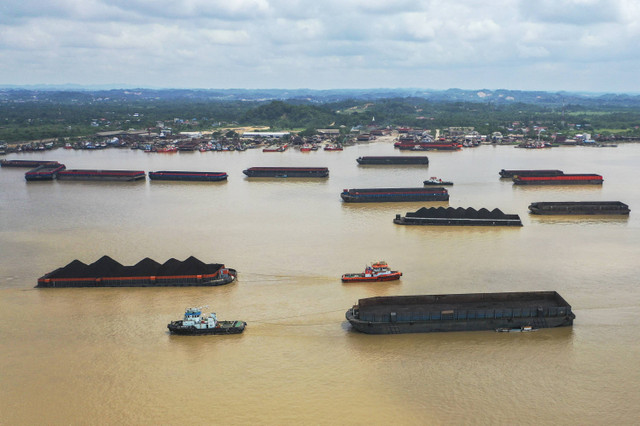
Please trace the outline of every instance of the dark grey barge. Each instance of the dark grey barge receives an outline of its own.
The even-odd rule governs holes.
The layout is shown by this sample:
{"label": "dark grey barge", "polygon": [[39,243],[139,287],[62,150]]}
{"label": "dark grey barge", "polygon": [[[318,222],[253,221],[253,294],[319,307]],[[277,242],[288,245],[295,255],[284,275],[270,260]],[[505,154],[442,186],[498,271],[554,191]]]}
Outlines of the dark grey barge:
{"label": "dark grey barge", "polygon": [[369,334],[390,334],[511,329],[530,327],[534,329],[572,326],[575,316],[569,304],[556,291],[535,291],[529,292],[480,293],[374,297],[362,299],[346,312],[346,318],[355,330]]}
{"label": "dark grey barge", "polygon": [[108,256],[104,256],[95,262],[88,265],[78,260],[73,261],[64,267],[55,270],[38,279],[37,288],[100,287],[156,287],[177,286],[181,287],[192,286],[217,286],[232,283],[235,279],[237,274],[234,269],[227,268],[222,264],[207,264],[192,256],[183,261],[179,261],[173,258],[162,264],[151,259],[146,258],[132,266],[124,266]]}
{"label": "dark grey barge", "polygon": [[270,177],[285,178],[289,177],[312,178],[323,178],[329,176],[329,170],[325,167],[252,167],[242,171],[248,177]]}
{"label": "dark grey barge", "polygon": [[538,170],[526,169],[522,170],[512,169],[502,169],[499,173],[502,178],[512,178],[515,176],[558,176],[564,174],[562,170],[552,170],[548,169]]}
{"label": "dark grey barge", "polygon": [[58,180],[101,181],[133,181],[145,179],[146,175],[145,171],[129,170],[104,170],[82,169],[67,169],[69,170],[60,171],[57,175]]}
{"label": "dark grey barge", "polygon": [[0,167],[5,167],[28,168],[35,168],[43,165],[52,164],[58,164],[58,161],[42,160],[0,160]]}
{"label": "dark grey barge", "polygon": [[203,181],[210,182],[227,180],[228,176],[226,172],[205,172],[183,171],[157,171],[148,173],[150,180],[177,181]]}
{"label": "dark grey barge", "polygon": [[409,212],[403,217],[398,213],[393,222],[400,225],[418,225],[441,226],[523,226],[520,217],[516,214],[506,214],[497,208],[491,211],[484,208],[477,210],[473,208],[434,207],[428,208],[424,207],[414,212]]}
{"label": "dark grey barge", "polygon": [[534,202],[530,204],[528,208],[532,214],[543,215],[629,215],[630,210],[628,205],[619,201],[585,201],[581,202]]}
{"label": "dark grey barge", "polygon": [[65,165],[60,163],[54,162],[55,163],[45,164],[41,165],[25,173],[25,179],[28,181],[44,181],[48,180],[50,181],[55,179],[60,171],[65,170]]}
{"label": "dark grey barge", "polygon": [[371,188],[349,189],[344,189],[340,196],[344,202],[392,202],[415,201],[449,201],[449,196],[448,192],[445,188],[439,187],[419,187],[417,188]]}
{"label": "dark grey barge", "polygon": [[365,156],[357,158],[358,164],[363,165],[429,165],[429,160],[427,156]]}

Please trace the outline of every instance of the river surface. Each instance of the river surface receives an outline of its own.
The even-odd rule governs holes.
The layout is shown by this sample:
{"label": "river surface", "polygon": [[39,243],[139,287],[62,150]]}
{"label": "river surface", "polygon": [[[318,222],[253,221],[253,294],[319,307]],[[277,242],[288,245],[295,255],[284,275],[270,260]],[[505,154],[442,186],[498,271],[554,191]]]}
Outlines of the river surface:
{"label": "river surface", "polygon": [[[627,144],[614,148],[568,147],[532,150],[501,146],[482,146],[457,152],[428,152],[430,166],[357,166],[356,158],[363,155],[400,155],[389,140],[348,147],[342,152],[225,152],[149,154],[136,150],[73,151],[64,150],[8,155],[7,159],[53,159],[69,168],[226,171],[230,179],[220,183],[133,182],[25,182],[23,169],[0,169],[0,424],[297,424],[392,424],[415,425],[484,424],[637,424],[640,412],[640,144]],[[375,336],[352,332],[343,314],[360,298],[373,296],[532,290],[556,290],[571,304],[577,317],[573,327],[526,333],[469,332]],[[34,289],[37,278],[76,259],[90,264],[105,254],[129,266],[148,256],[162,263],[170,258],[184,259],[192,255],[208,263],[223,263],[239,271],[237,283],[211,288]],[[519,228],[398,226],[391,223],[395,215],[437,205],[491,209],[519,214],[525,226]],[[431,175],[454,181],[448,203],[343,204],[339,196],[343,188],[418,186]],[[245,334],[232,336],[181,337],[168,335],[166,324],[181,317],[186,307],[206,305],[222,319],[247,321]],[[497,175],[502,168],[557,168],[569,173],[599,173],[605,177],[603,186],[518,187]],[[529,215],[527,207],[532,201],[584,201],[589,200],[623,201],[631,207],[630,217],[539,217]],[[247,179],[241,171],[249,166],[328,166],[329,179]],[[340,274],[360,271],[374,260],[384,260],[404,274],[400,282],[341,284]]]}

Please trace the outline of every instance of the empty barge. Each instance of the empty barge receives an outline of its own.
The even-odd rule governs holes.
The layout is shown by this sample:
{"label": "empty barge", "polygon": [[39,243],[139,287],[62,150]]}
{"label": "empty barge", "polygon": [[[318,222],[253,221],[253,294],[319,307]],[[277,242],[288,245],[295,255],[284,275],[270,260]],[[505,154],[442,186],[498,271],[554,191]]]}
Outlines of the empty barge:
{"label": "empty barge", "polygon": [[0,167],[5,167],[28,168],[35,168],[43,165],[52,164],[60,164],[56,161],[44,160],[0,160]]}
{"label": "empty barge", "polygon": [[369,334],[423,333],[431,332],[468,331],[508,329],[529,327],[533,329],[571,326],[575,317],[570,305],[555,291],[483,293],[375,297],[360,299],[357,304],[346,312],[346,318],[355,330]]}
{"label": "empty barge", "polygon": [[445,188],[437,187],[419,187],[417,188],[373,188],[351,189],[344,189],[340,196],[344,202],[391,202],[414,201],[449,201],[449,196],[448,192]]}
{"label": "empty barge", "polygon": [[538,175],[526,176],[514,176],[513,181],[515,185],[583,185],[587,184],[594,185],[603,185],[603,176],[596,174],[561,174],[563,175],[551,176],[542,176]]}
{"label": "empty barge", "polygon": [[499,173],[501,178],[512,178],[515,176],[555,176],[564,175],[563,171],[559,170],[544,169],[540,170],[528,169],[502,169]]}
{"label": "empty barge", "polygon": [[25,179],[28,181],[37,181],[52,180],[56,178],[58,173],[66,168],[64,164],[53,162],[48,164],[43,164],[25,173]]}
{"label": "empty barge", "polygon": [[413,165],[417,164],[422,165],[429,165],[429,160],[427,156],[364,156],[356,159],[357,163],[361,165]]}
{"label": "empty barge", "polygon": [[144,171],[126,170],[104,170],[82,169],[72,169],[61,171],[56,175],[59,180],[100,181],[134,181],[142,179],[145,179],[146,175]]}
{"label": "empty barge", "polygon": [[433,207],[429,208],[423,207],[415,212],[409,212],[403,217],[398,213],[393,222],[400,225],[459,226],[523,226],[520,217],[516,214],[506,214],[497,208],[491,211],[484,208],[477,210],[473,208]]}
{"label": "empty barge", "polygon": [[182,171],[157,171],[148,173],[150,180],[179,181],[218,181],[227,180],[228,176],[227,173],[221,172],[204,172]]}
{"label": "empty barge", "polygon": [[628,205],[619,201],[590,201],[586,202],[534,202],[530,204],[528,208],[532,214],[543,215],[629,215],[630,210]]}
{"label": "empty barge", "polygon": [[227,268],[222,264],[207,264],[192,256],[183,261],[179,261],[173,258],[161,264],[147,257],[133,266],[124,266],[108,256],[104,256],[95,262],[88,265],[78,260],[73,261],[67,265],[46,274],[37,280],[37,288],[100,287],[153,287],[176,286],[215,286],[227,284],[233,282],[237,275],[235,269]]}
{"label": "empty barge", "polygon": [[329,170],[325,167],[252,167],[243,171],[244,174],[249,177],[273,177],[284,178],[291,177],[314,178],[323,178],[329,176]]}

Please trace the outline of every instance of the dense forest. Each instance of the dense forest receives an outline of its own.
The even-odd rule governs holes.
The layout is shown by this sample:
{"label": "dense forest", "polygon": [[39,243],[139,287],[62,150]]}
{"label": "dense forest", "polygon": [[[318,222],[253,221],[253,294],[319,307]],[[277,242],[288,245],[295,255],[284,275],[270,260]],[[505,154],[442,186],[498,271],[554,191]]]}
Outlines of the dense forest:
{"label": "dense forest", "polygon": [[177,131],[213,130],[217,127],[250,126],[267,126],[273,130],[312,130],[320,128],[339,128],[346,132],[357,126],[374,124],[379,127],[398,126],[431,129],[462,126],[473,127],[483,135],[498,131],[505,133],[544,128],[547,135],[558,132],[568,135],[583,132],[640,137],[640,99],[634,96],[616,95],[587,96],[538,92],[499,93],[460,91],[428,92],[386,91],[312,91],[306,94],[300,91],[210,91],[176,90],[43,91],[19,89],[0,90],[0,140],[9,143],[54,138],[89,136],[101,131],[155,128],[160,123]]}

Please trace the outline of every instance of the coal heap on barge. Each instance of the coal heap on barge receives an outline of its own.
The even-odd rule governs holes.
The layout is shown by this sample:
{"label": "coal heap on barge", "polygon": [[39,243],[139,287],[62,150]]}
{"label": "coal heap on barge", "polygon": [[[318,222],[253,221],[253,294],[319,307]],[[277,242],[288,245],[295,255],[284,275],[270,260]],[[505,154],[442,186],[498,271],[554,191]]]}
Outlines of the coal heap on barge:
{"label": "coal heap on barge", "polygon": [[173,258],[161,264],[149,258],[144,259],[132,266],[124,266],[108,256],[104,256],[95,262],[88,265],[78,260],[73,261],[67,265],[51,272],[38,279],[37,287],[43,288],[78,287],[150,287],[173,286],[215,286],[227,284],[233,282],[236,277],[236,270],[229,268],[225,268],[224,264],[207,264],[192,256],[181,262]]}
{"label": "coal heap on barge", "polygon": [[393,223],[401,225],[434,225],[457,226],[523,226],[520,217],[516,214],[506,214],[497,208],[491,211],[484,208],[477,210],[473,208],[434,207],[428,208],[424,207],[414,212],[409,212],[403,217],[398,213]]}
{"label": "coal heap on barge", "polygon": [[483,293],[374,297],[362,299],[346,312],[346,318],[355,330],[369,334],[387,334],[510,329],[518,328],[522,329],[530,327],[534,329],[571,326],[575,317],[569,304],[556,291]]}

